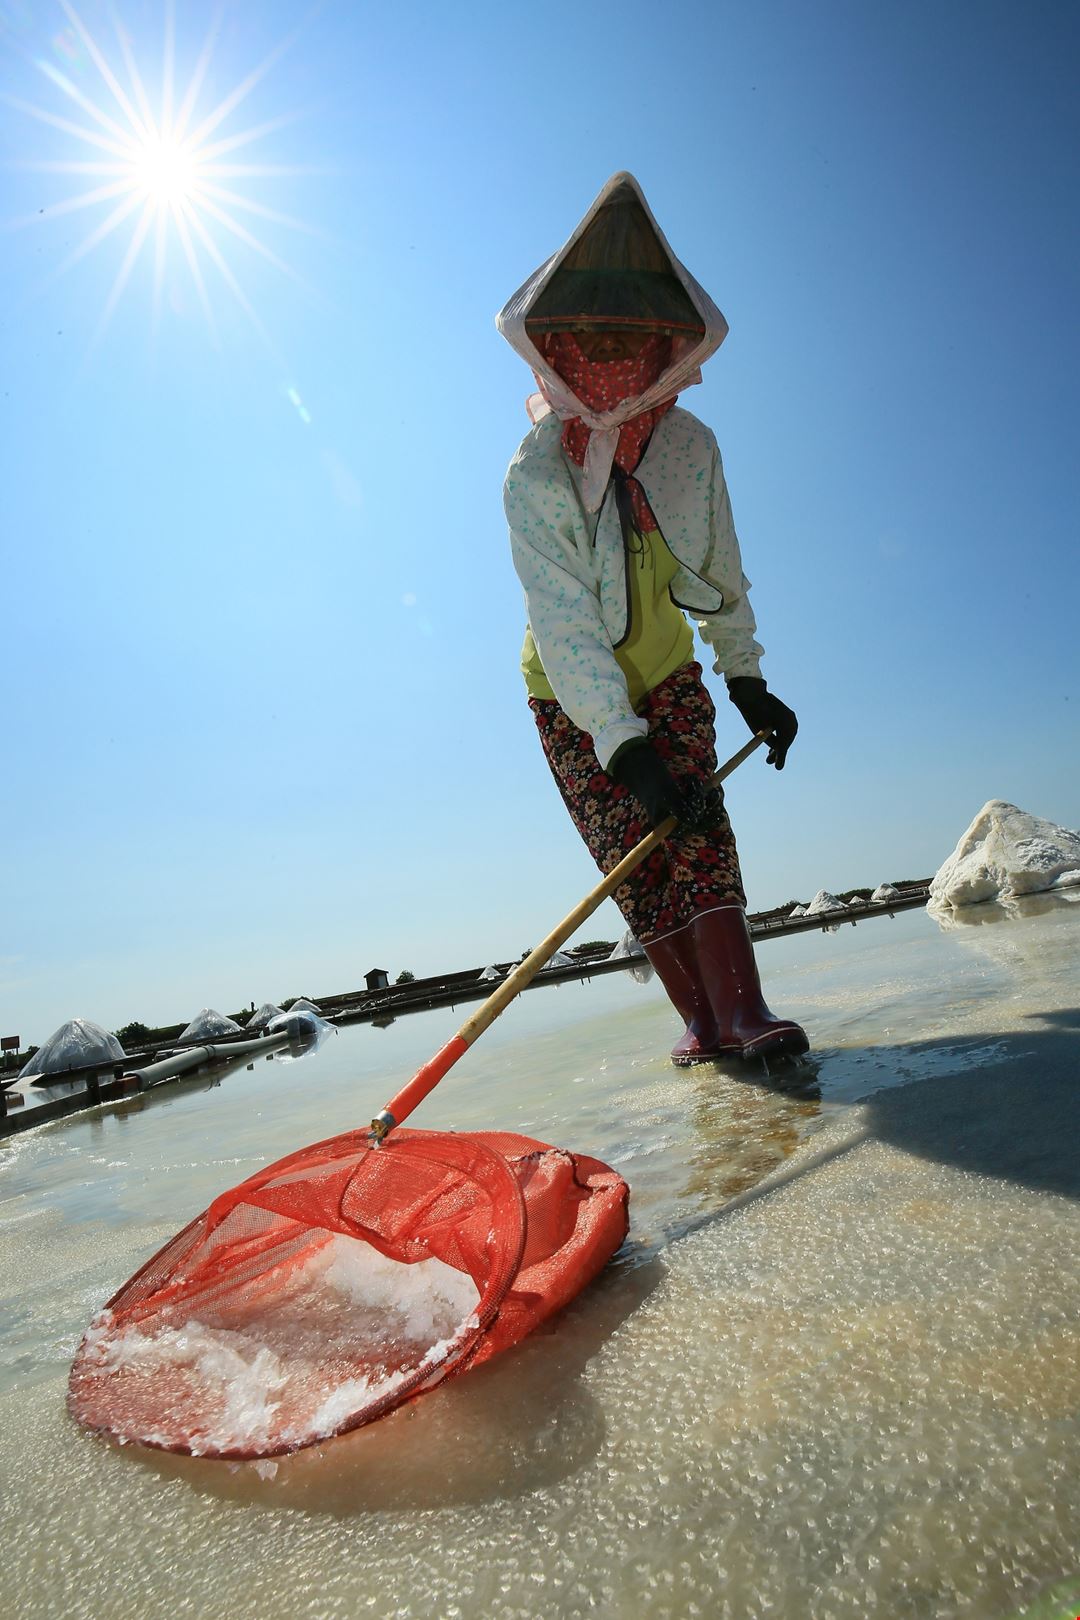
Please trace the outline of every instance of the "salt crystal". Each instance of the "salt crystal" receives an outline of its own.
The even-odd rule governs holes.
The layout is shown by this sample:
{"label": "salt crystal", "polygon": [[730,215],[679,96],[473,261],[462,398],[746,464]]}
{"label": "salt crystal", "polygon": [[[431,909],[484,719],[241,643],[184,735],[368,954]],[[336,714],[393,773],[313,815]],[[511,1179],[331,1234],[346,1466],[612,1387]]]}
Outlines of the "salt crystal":
{"label": "salt crystal", "polygon": [[[114,1314],[103,1310],[88,1329],[84,1343],[85,1361],[104,1378],[126,1377],[136,1390],[150,1383],[179,1392],[160,1411],[161,1433],[140,1427],[139,1438],[171,1447],[178,1437],[166,1428],[177,1423],[192,1454],[293,1446],[334,1434],[362,1409],[391,1394],[419,1371],[432,1368],[439,1377],[458,1344],[476,1331],[479,1293],[472,1277],[435,1258],[410,1265],[394,1261],[360,1240],[334,1233],[297,1270],[278,1300],[261,1302],[258,1316],[236,1327],[213,1320],[144,1319],[116,1331]],[[341,1369],[351,1361],[357,1372],[344,1378]]]}
{"label": "salt crystal", "polygon": [[844,904],[837,896],[823,889],[817,892],[806,908],[806,915],[818,915],[844,909]]}

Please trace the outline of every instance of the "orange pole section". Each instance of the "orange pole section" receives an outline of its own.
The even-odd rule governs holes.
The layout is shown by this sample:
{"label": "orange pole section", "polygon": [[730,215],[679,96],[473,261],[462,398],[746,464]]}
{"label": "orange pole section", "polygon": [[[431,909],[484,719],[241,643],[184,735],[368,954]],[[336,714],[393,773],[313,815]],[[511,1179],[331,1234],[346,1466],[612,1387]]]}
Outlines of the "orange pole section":
{"label": "orange pole section", "polygon": [[436,1053],[391,1100],[384,1112],[391,1116],[395,1124],[401,1124],[440,1081],[468,1048],[468,1042],[458,1033]]}

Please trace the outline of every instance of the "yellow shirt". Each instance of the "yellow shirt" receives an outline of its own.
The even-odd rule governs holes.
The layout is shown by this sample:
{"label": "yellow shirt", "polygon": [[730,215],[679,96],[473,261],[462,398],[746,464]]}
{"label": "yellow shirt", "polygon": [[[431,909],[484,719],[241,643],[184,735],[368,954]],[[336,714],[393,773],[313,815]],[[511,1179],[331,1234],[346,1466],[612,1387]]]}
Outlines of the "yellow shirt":
{"label": "yellow shirt", "polygon": [[[658,530],[642,537],[641,552],[630,552],[626,560],[629,590],[629,601],[626,637],[615,650],[615,657],[626,678],[632,704],[636,707],[651,690],[693,657],[693,633],[683,611],[672,602],[668,589],[679,565]],[[557,699],[546,677],[531,629],[527,627],[522,653],[521,666],[529,696],[548,700]]]}

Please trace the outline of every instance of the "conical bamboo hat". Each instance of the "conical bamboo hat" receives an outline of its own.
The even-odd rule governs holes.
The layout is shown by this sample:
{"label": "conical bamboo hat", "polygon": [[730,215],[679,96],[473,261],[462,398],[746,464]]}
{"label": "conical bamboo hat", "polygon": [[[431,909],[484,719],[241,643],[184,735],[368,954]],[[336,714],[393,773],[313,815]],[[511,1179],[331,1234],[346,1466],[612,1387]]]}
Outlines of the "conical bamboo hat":
{"label": "conical bamboo hat", "polygon": [[704,335],[705,322],[673,268],[672,256],[661,238],[635,183],[627,175],[619,175],[608,185],[577,238],[572,241],[525,318],[529,333],[606,326],[633,326]]}

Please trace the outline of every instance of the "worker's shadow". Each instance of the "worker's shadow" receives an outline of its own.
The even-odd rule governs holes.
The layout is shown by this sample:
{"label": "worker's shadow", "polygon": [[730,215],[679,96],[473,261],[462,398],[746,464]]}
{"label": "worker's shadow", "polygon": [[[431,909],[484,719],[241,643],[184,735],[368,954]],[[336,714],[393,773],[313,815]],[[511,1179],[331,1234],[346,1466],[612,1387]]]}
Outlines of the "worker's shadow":
{"label": "worker's shadow", "polygon": [[[720,1207],[676,1221],[664,1234],[664,1246],[731,1217],[744,1206],[870,1141],[977,1175],[993,1177],[1042,1193],[1080,1199],[1080,1007],[1030,1014],[1022,1030],[973,1033],[907,1044],[893,1043],[864,1049],[863,1056],[889,1079],[881,1089],[854,1101],[851,1133],[815,1153],[812,1143],[774,1176],[767,1173],[739,1189]],[[823,1051],[814,1063],[822,1095],[828,1100],[831,1054]]]}
{"label": "worker's shadow", "polygon": [[[856,1104],[850,1136],[815,1154],[811,1145],[777,1173],[750,1179],[745,1189],[732,1185],[725,1206],[687,1218],[666,1233],[668,1241],[728,1217],[747,1200],[767,1196],[775,1183],[812,1172],[822,1160],[846,1152],[871,1139],[909,1154],[975,1174],[992,1177],[1038,1192],[1080,1199],[1080,1006],[1027,1013],[1018,1029],[974,1031],[920,1041],[891,1041],[858,1050],[859,1075],[876,1077],[877,1090],[852,1085],[851,1051],[820,1049],[804,1063],[804,1072],[818,1087],[800,1095]],[[1041,929],[1015,928],[1013,922],[1046,917],[1069,926],[1080,921],[1080,906],[1066,895],[1044,894],[1001,905],[990,903],[968,906],[937,920],[1013,970],[1027,958],[1045,967],[1049,938]],[[773,1106],[772,1136],[790,1135],[799,1092],[794,1093],[787,1118]],[[1069,972],[1071,939],[1058,935],[1053,954]],[[729,1132],[738,1110],[726,1107],[721,1125]],[[760,1145],[768,1142],[759,1124],[753,1134]],[[783,1071],[764,1082],[783,1081]]]}
{"label": "worker's shadow", "polygon": [[589,1362],[657,1285],[666,1270],[659,1260],[628,1249],[569,1307],[519,1346],[363,1428],[269,1464],[230,1464],[141,1450],[136,1453],[144,1466],[164,1476],[183,1479],[196,1491],[224,1499],[338,1517],[484,1503],[524,1495],[553,1485],[584,1467],[599,1451],[605,1437],[604,1411],[581,1376]]}
{"label": "worker's shadow", "polygon": [[[1080,1007],[1029,1015],[1030,1027],[1020,1031],[971,1036],[967,1042],[927,1042],[910,1050],[922,1056],[940,1051],[941,1073],[872,1095],[863,1105],[872,1137],[904,1151],[982,1175],[994,1176],[1040,1192],[1080,1198]],[[963,1066],[949,1073],[950,1057]]]}
{"label": "worker's shadow", "polygon": [[[1077,1198],[1080,1189],[1080,1007],[1068,1007],[1027,1013],[1021,1028],[877,1049],[879,1067],[892,1070],[906,1083],[877,1091],[862,1104],[871,1136],[905,1152],[1032,1189]],[[1080,942],[1080,910],[1067,893],[1031,895],[1005,906],[989,903],[963,907],[938,922],[974,944],[979,952],[1007,965],[1010,975],[1028,959],[1043,972],[1056,961],[1068,973]],[[1013,926],[1014,919],[1026,924],[1033,918],[1051,919],[1055,932]]]}
{"label": "worker's shadow", "polygon": [[[863,1105],[872,1136],[901,1150],[976,1173],[996,1177],[1041,1192],[1080,1197],[1080,1022],[1080,1009],[1074,1006],[1027,1013],[1021,1028],[879,1049],[878,1057],[909,1083],[876,1092]],[[1030,895],[1003,906],[991,902],[967,906],[938,918],[940,925],[1007,967],[1010,976],[1028,961],[1039,969],[1070,973],[1080,945],[1080,910],[1071,892]],[[1046,919],[1054,932],[1027,926],[1033,918]]]}

